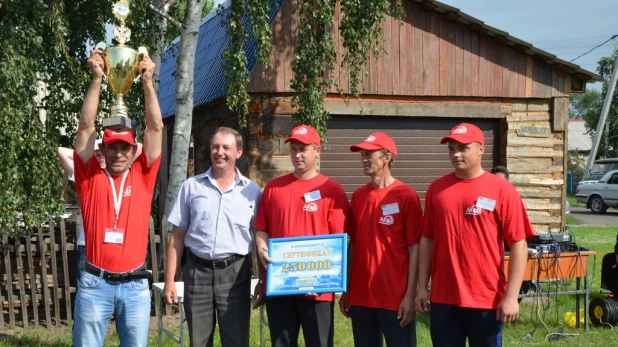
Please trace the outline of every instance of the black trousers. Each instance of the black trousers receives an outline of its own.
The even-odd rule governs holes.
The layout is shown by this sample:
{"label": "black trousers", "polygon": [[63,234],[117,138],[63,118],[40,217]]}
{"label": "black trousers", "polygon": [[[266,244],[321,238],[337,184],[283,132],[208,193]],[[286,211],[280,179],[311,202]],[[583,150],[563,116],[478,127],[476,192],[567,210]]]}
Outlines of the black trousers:
{"label": "black trousers", "polygon": [[222,269],[214,269],[195,263],[190,256],[183,267],[184,293],[184,306],[187,318],[191,346],[212,347],[216,322],[218,321],[222,347],[248,347],[250,331],[250,297],[251,269],[250,254],[248,256]]}
{"label": "black trousers", "polygon": [[467,338],[469,347],[498,347],[502,346],[502,336],[503,322],[496,320],[497,309],[481,309],[467,308],[445,304],[431,303],[430,320],[430,331],[433,347],[465,347]]}
{"label": "black trousers", "polygon": [[297,347],[300,328],[302,326],[305,343],[306,347],[332,347],[334,335],[334,302],[325,301],[308,300],[295,296],[266,297],[266,309],[268,318],[272,344],[273,347]]}

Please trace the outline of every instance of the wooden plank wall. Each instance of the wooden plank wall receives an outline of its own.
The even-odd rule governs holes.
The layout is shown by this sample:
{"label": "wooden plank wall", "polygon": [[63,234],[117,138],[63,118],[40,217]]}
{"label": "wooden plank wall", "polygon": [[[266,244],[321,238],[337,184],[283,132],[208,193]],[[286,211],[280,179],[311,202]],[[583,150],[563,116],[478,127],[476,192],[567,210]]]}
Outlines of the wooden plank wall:
{"label": "wooden plank wall", "polygon": [[[72,241],[77,239],[75,232],[79,229],[79,223],[75,223],[67,232],[66,220],[61,219],[57,224],[51,221],[48,227],[41,227],[28,237],[10,238],[3,231],[0,246],[0,332],[7,328],[13,329],[17,327],[28,328],[31,324],[35,327],[41,325],[50,328],[71,323],[73,315],[71,311],[76,289],[70,278],[74,273],[69,271],[76,267],[68,262],[76,262],[73,253],[75,247]],[[151,218],[149,225],[150,245],[150,256],[147,262],[147,269],[152,270],[154,282],[160,282],[158,259],[163,259],[155,254],[160,248],[155,245],[161,241],[159,235],[155,235],[154,225]]]}
{"label": "wooden plank wall", "polygon": [[[547,231],[550,227],[553,233],[560,230],[564,224],[562,211],[564,204],[565,158],[565,132],[553,129],[551,119],[563,117],[551,114],[563,110],[554,110],[552,105],[549,101],[537,100],[524,100],[511,103],[512,112],[507,116],[506,147],[506,165],[511,173],[510,181],[515,185],[522,197],[532,223],[537,230]],[[520,125],[552,129],[548,137],[525,137],[518,135],[517,130]]]}
{"label": "wooden plank wall", "polygon": [[[502,119],[500,164],[506,165],[511,172],[511,181],[521,194],[534,227],[539,230],[546,231],[550,228],[555,232],[563,228],[564,182],[565,132],[554,128],[552,118],[567,119],[561,115],[556,115],[555,112],[566,112],[568,104],[556,111],[551,99],[501,99],[492,101],[500,105],[500,112],[493,117]],[[249,121],[248,150],[249,162],[248,177],[263,187],[270,179],[289,173],[293,170],[289,160],[289,148],[284,142],[293,126],[293,110],[290,104],[290,98],[266,96],[253,100]],[[372,99],[371,107],[378,109],[379,102],[403,110],[410,109],[410,103],[433,104],[424,98],[409,98],[404,100],[391,98]],[[550,129],[546,137],[519,136],[517,130],[520,125]],[[451,100],[452,105],[466,104],[479,105],[478,99],[468,98],[455,98]],[[397,116],[420,117],[438,117],[431,111],[427,113],[415,114],[403,112]],[[470,113],[468,116],[473,124],[476,116],[482,118],[487,115]],[[456,114],[454,108],[443,112],[451,117]],[[441,98],[441,102],[434,99],[433,103],[444,103],[448,102]],[[392,112],[381,115],[388,117]],[[337,98],[329,98],[331,103]]]}
{"label": "wooden plank wall", "polygon": [[[384,39],[384,48],[389,53],[376,59],[373,55],[365,69],[369,74],[362,80],[363,94],[402,96],[451,96],[529,98],[545,98],[568,95],[571,78],[569,74],[529,55],[520,52],[501,42],[433,10],[424,9],[421,4],[405,1],[406,17],[401,20],[387,16],[381,25]],[[271,59],[272,69],[266,70],[258,64],[252,72],[246,90],[251,93],[282,93],[291,92],[290,81],[293,77],[292,66],[295,49],[297,26],[296,8],[292,1],[285,1],[273,24],[274,45],[275,49]],[[330,75],[346,94],[350,92],[345,69],[340,68],[343,44],[338,31],[341,11],[337,5],[332,33],[338,51],[336,68]],[[330,91],[334,94],[338,90],[333,87]]]}

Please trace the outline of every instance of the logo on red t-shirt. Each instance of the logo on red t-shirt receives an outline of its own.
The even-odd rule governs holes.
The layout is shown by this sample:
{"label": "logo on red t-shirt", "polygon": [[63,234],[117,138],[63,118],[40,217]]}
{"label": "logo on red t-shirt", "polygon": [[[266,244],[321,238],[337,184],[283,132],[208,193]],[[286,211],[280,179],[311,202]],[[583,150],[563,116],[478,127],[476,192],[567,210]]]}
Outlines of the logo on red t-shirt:
{"label": "logo on red t-shirt", "polygon": [[312,202],[304,205],[303,210],[303,211],[312,212],[316,212],[318,211],[318,207],[316,203]]}
{"label": "logo on red t-shirt", "polygon": [[467,208],[466,213],[468,215],[480,215],[481,213],[481,208],[480,208],[477,206],[472,206]]}
{"label": "logo on red t-shirt", "polygon": [[124,197],[128,197],[131,196],[131,186],[128,186],[125,190],[123,194]]}
{"label": "logo on red t-shirt", "polygon": [[384,216],[380,217],[379,222],[379,224],[387,225],[391,225],[394,224],[394,218],[390,215],[386,215],[388,216]]}

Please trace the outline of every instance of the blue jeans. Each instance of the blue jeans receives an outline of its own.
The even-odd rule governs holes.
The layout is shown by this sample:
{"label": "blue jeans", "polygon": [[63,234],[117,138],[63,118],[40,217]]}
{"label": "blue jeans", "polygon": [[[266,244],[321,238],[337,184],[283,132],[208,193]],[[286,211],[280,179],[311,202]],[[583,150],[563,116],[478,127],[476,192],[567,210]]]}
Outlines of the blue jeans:
{"label": "blue jeans", "polygon": [[430,330],[433,346],[438,347],[466,347],[466,337],[470,347],[497,347],[502,346],[502,334],[503,322],[496,320],[497,309],[482,309],[468,308],[445,304],[431,303],[430,314]]}
{"label": "blue jeans", "polygon": [[75,346],[85,347],[90,346],[102,346],[111,316],[115,314],[116,323],[121,346],[147,347],[151,300],[148,279],[139,279],[121,283],[108,281],[102,278],[102,275],[96,276],[84,271],[79,282],[79,289],[76,294],[75,313],[75,321],[73,335],[73,342]]}
{"label": "blue jeans", "polygon": [[352,327],[355,347],[382,347],[382,333],[388,347],[416,347],[416,318],[408,325],[402,328],[399,324],[400,320],[397,317],[398,312],[392,310],[372,308],[360,306],[350,306],[350,317],[352,321]]}
{"label": "blue jeans", "polygon": [[76,270],[76,284],[80,284],[79,283],[86,261],[86,253],[85,246],[79,245],[77,246],[76,257],[77,260],[76,265],[77,265]]}

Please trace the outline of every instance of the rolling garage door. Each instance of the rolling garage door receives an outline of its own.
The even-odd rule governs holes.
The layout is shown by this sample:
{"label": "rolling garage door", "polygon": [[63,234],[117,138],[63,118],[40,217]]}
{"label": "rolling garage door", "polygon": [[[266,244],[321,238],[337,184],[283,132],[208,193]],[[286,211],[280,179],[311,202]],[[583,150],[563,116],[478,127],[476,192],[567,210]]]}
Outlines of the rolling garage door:
{"label": "rolling garage door", "polygon": [[423,204],[426,191],[433,180],[453,171],[448,155],[447,146],[440,144],[440,140],[449,133],[450,129],[459,123],[467,121],[476,125],[484,132],[486,145],[482,163],[484,169],[489,170],[499,163],[500,143],[500,121],[496,119],[478,119],[470,120],[450,118],[431,118],[335,116],[328,122],[327,143],[321,156],[320,167],[321,173],[334,179],[342,184],[349,198],[356,189],[369,182],[369,178],[363,174],[359,153],[350,152],[349,147],[353,144],[361,142],[372,132],[379,131],[386,133],[394,139],[399,152],[393,164],[393,176],[414,188],[418,192]]}

